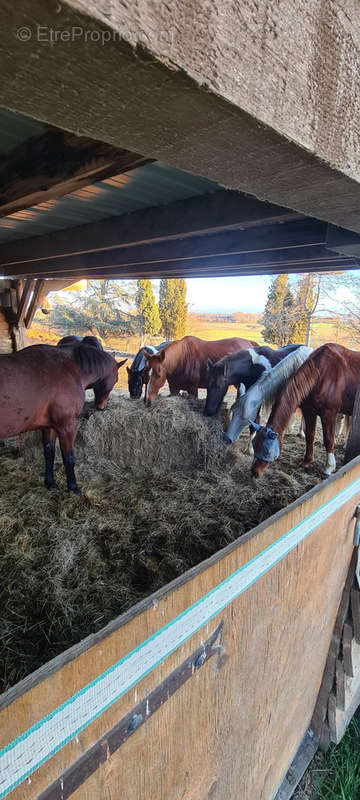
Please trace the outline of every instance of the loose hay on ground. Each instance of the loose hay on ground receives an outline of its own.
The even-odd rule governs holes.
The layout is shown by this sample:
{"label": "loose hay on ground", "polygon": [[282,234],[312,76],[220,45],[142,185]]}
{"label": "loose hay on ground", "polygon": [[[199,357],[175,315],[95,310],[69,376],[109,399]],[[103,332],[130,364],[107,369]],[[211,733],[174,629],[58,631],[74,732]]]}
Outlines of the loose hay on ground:
{"label": "loose hay on ground", "polygon": [[42,483],[42,450],[37,433],[26,435],[19,454],[4,447],[0,453],[0,568],[1,587],[0,608],[0,686],[3,691],[57,654],[96,630],[141,599],[223,547],[295,499],[321,480],[322,450],[317,446],[315,464],[308,472],[297,468],[305,445],[294,434],[286,437],[281,459],[269,469],[261,481],[254,483],[249,474],[250,459],[242,453],[247,433],[231,448],[224,446],[222,440],[225,408],[220,419],[210,420],[202,416],[203,402],[185,398],[160,398],[149,411],[142,402],[132,402],[119,394],[113,394],[103,415],[85,407],[76,443],[77,471],[83,493],[80,497],[66,494],[62,467],[57,457],[56,479],[60,488],[48,493]]}

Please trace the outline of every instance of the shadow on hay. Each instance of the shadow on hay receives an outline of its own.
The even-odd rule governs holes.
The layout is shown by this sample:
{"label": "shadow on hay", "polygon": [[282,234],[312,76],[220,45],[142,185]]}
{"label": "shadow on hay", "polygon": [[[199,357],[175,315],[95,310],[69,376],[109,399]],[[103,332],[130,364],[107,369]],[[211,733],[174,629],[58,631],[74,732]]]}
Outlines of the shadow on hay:
{"label": "shadow on hay", "polygon": [[306,472],[297,470],[304,444],[294,436],[287,436],[281,458],[263,480],[254,484],[249,473],[250,459],[242,454],[247,432],[232,449],[223,446],[222,435],[226,411],[222,409],[220,419],[206,419],[202,414],[204,402],[191,399],[160,397],[149,412],[143,404],[114,393],[104,414],[94,413],[89,406],[85,407],[75,445],[82,496],[68,496],[60,469],[58,491],[46,492],[43,487],[41,473],[42,447],[36,434],[27,434],[18,454],[8,451],[0,452],[0,578],[1,584],[0,687],[4,690],[60,652],[101,627],[135,603],[223,547],[290,502],[321,480],[319,463]]}

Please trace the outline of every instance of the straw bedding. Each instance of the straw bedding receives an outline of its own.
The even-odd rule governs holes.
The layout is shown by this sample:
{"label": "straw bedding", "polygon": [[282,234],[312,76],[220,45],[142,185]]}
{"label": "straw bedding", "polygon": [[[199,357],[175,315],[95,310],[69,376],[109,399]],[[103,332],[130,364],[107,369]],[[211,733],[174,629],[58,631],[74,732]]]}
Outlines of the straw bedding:
{"label": "straw bedding", "polygon": [[[297,469],[305,447],[295,434],[286,436],[282,456],[257,483],[249,476],[250,458],[242,453],[247,437],[246,431],[235,446],[225,447],[222,442],[225,408],[216,420],[202,417],[203,402],[183,397],[173,398],[159,397],[151,409],[146,409],[142,401],[131,401],[120,393],[114,392],[104,413],[95,412],[86,404],[76,440],[77,474],[82,495],[67,495],[61,461],[57,456],[56,471],[57,489],[49,492],[43,486],[42,450],[38,433],[27,434],[18,450],[0,446],[0,692],[12,685],[57,654],[96,630],[141,599],[223,547],[295,499],[321,480],[320,466],[324,459],[322,447],[316,445],[315,464],[307,471]],[[341,447],[339,443],[338,459],[341,464]]]}

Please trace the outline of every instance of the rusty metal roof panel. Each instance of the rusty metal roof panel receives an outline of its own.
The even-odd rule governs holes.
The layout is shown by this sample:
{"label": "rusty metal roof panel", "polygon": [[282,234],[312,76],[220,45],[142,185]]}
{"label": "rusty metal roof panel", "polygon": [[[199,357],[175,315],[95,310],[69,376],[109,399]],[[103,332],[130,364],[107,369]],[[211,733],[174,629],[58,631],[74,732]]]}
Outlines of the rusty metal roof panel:
{"label": "rusty metal roof panel", "polygon": [[53,199],[0,219],[0,242],[22,239],[101,220],[107,218],[124,214],[149,207],[158,206],[217,191],[221,187],[210,181],[169,167],[159,162],[154,162],[83,188],[63,197]]}

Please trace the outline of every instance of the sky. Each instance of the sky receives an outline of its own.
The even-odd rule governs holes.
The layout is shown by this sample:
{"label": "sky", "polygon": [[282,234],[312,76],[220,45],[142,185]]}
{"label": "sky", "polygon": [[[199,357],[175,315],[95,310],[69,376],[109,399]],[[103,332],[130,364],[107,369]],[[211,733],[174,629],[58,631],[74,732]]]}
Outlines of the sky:
{"label": "sky", "polygon": [[266,303],[268,288],[271,281],[271,276],[258,276],[254,277],[229,277],[197,279],[193,278],[187,280],[187,299],[190,311],[199,312],[232,312],[236,311],[251,312],[262,312]]}

